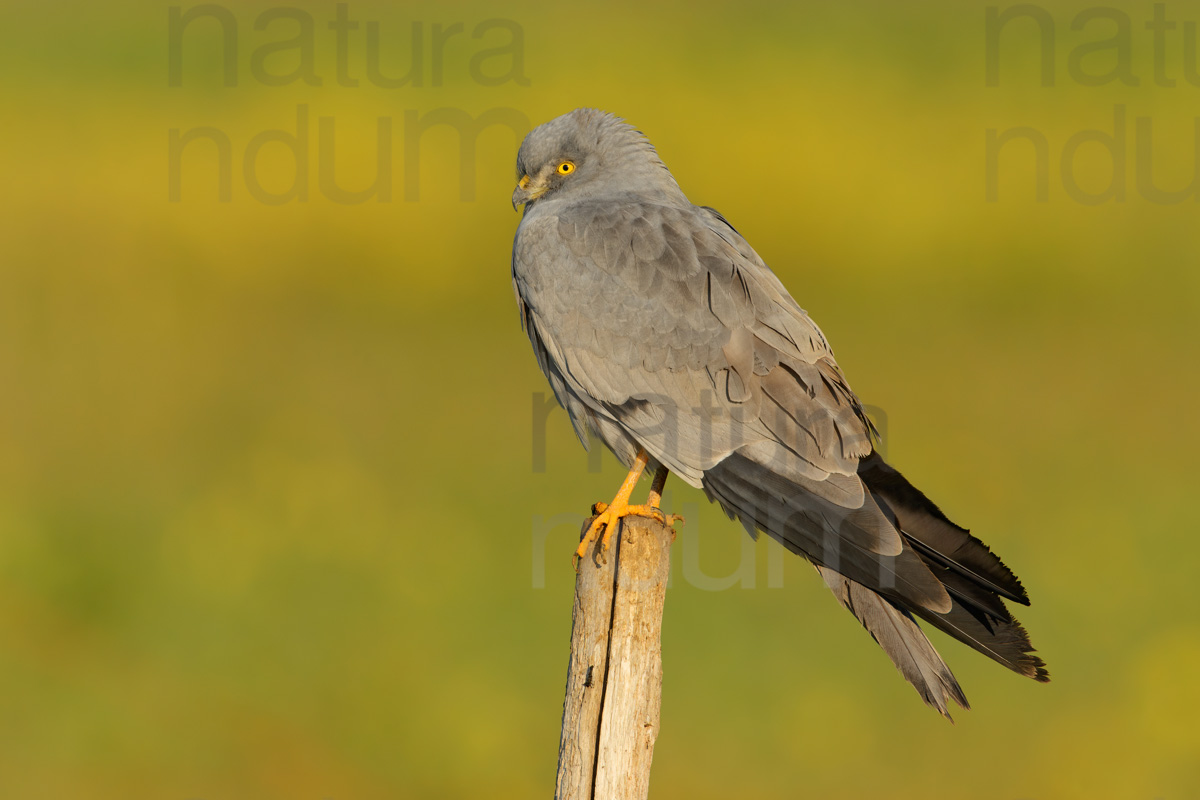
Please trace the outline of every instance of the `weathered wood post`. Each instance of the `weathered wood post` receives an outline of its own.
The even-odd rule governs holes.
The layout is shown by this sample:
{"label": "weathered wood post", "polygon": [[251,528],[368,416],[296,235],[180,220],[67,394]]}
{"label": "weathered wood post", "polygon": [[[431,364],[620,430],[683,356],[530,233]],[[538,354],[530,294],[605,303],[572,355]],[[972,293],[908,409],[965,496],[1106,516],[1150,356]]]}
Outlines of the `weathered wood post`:
{"label": "weathered wood post", "polygon": [[661,628],[673,531],[655,520],[628,516],[610,546],[605,563],[597,563],[594,548],[580,564],[575,589],[571,643],[557,775],[556,800],[644,800],[648,795],[651,763],[659,726],[662,669],[661,654]]}

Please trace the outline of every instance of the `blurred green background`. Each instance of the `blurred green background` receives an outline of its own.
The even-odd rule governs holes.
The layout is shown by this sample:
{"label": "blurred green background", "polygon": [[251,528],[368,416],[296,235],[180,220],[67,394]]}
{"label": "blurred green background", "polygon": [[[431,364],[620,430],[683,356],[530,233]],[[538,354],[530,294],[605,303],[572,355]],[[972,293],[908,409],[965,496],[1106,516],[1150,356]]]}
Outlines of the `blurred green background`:
{"label": "blurred green background", "polygon": [[[611,497],[623,472],[608,454],[593,470],[560,410],[537,422],[543,382],[517,320],[509,277],[514,157],[523,128],[586,104],[617,112],[645,130],[694,202],[715,205],[743,232],[829,335],[853,387],[886,423],[888,458],[1020,573],[1035,603],[1020,612],[1055,679],[1037,686],[934,633],[975,707],[951,726],[926,707],[804,563],[748,539],[695,491],[673,480],[670,503],[689,517],[676,548],[665,622],[663,723],[652,780],[656,797],[1140,798],[1200,798],[1200,627],[1196,612],[1200,204],[1149,201],[1138,180],[1181,190],[1195,173],[1200,88],[1184,78],[1183,22],[1200,18],[1196,4],[1167,3],[1162,66],[1177,85],[1156,82],[1152,3],[1124,3],[1131,49],[1078,52],[1121,27],[1102,18],[1071,29],[1084,3],[1039,4],[1054,26],[1054,86],[1043,86],[1037,22],[1013,20],[1000,37],[998,86],[986,85],[986,4],[625,4],[349,3],[345,67],[359,86],[339,83],[335,4],[310,4],[312,67],[322,84],[266,85],[252,70],[287,76],[302,63],[299,49],[269,50],[301,29],[263,2],[223,6],[237,25],[237,86],[223,86],[222,27],[210,15],[184,30],[178,86],[169,85],[169,4],[8,3],[1,32],[0,235],[0,792],[4,797],[334,800],[548,796],[552,791],[570,623],[571,553],[587,504]],[[297,106],[307,108],[306,198],[272,206],[252,196],[242,164],[252,137],[269,130],[297,131]],[[376,176],[377,118],[391,120],[391,201],[333,202],[319,180],[335,156],[338,186],[364,190]],[[452,126],[406,137],[405,121],[443,108],[508,114],[479,135],[466,168]],[[993,203],[987,200],[987,131],[1029,126],[1046,141],[1046,200],[1037,201],[1035,147],[1018,139],[1000,150]],[[217,145],[193,141],[178,160],[179,199],[170,197],[171,132],[209,127],[230,141],[230,198],[220,202]],[[268,192],[285,193],[296,177],[291,152],[277,141],[263,146],[252,176]],[[370,28],[378,31],[380,69],[399,77],[417,60],[423,85],[383,88],[366,79]],[[1112,134],[1122,108],[1126,132],[1113,148],[1085,142],[1061,169],[1072,136],[1090,128]],[[1078,197],[1110,186],[1113,151],[1123,151],[1124,197],[1089,206]],[[1138,80],[1084,85],[1122,65]],[[1151,120],[1153,145],[1140,153],[1136,118]],[[433,25],[464,27],[435,51]]]}

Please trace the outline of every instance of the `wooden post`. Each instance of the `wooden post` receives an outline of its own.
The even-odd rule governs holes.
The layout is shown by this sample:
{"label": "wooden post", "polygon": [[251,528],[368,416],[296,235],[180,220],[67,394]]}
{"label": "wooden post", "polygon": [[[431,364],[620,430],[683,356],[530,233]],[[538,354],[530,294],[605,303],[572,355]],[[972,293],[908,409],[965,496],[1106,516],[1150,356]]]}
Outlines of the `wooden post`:
{"label": "wooden post", "polygon": [[655,520],[628,516],[610,546],[605,563],[597,563],[594,550],[580,563],[575,590],[571,644],[557,773],[556,800],[644,800],[648,795],[653,746],[658,735],[661,694],[661,627],[673,531]]}

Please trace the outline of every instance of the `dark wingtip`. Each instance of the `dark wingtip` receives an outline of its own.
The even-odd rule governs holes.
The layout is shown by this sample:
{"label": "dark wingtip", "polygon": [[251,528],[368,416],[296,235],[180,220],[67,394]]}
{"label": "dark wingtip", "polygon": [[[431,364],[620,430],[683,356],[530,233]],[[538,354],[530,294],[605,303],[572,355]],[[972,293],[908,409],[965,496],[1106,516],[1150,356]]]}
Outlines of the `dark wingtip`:
{"label": "dark wingtip", "polygon": [[1038,682],[1045,683],[1050,683],[1050,676],[1047,664],[1040,657],[1029,654],[1028,659],[1028,669],[1023,673]]}
{"label": "dark wingtip", "polygon": [[1037,651],[1032,645],[1027,631],[1019,621],[1012,619],[1010,625],[1021,652],[1016,661],[1014,668],[1020,674],[1046,684],[1050,681],[1050,677],[1047,664],[1040,656],[1033,654]]}

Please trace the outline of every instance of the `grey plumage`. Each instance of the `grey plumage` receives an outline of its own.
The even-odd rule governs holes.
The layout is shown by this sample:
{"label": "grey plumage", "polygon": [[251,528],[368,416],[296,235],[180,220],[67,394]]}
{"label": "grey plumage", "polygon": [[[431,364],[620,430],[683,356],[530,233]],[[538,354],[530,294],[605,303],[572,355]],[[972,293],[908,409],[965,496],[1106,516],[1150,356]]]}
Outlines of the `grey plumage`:
{"label": "grey plumage", "polygon": [[838,600],[857,617],[927,702],[946,714],[948,699],[967,707],[960,686],[913,619],[915,615],[1021,674],[1047,681],[1046,669],[1002,600],[1029,603],[1021,583],[981,542],[954,524],[874,451],[874,430],[820,330],[738,232],[716,210],[691,204],[645,137],[615,116],[581,108],[531,131],[520,148],[514,205],[526,204],[513,247],[512,274],[522,322],[544,373],[586,447],[590,429],[628,466],[639,449],[717,502],[751,531],[762,530],[814,564]]}

